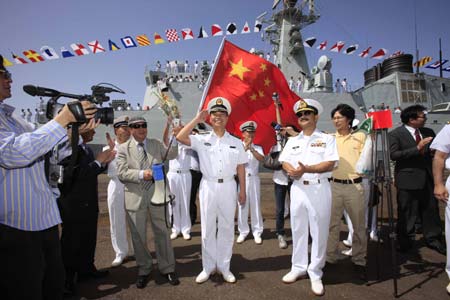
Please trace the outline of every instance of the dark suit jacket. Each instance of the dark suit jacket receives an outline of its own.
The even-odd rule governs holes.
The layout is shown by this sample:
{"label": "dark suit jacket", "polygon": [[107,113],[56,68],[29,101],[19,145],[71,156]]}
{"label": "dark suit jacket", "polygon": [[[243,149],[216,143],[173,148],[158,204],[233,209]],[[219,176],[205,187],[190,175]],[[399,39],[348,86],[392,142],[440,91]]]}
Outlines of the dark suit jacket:
{"label": "dark suit jacket", "polygon": [[[395,163],[395,180],[397,188],[402,189],[416,190],[424,188],[425,185],[428,180],[432,180],[432,159],[429,146],[431,143],[426,146],[423,154],[421,154],[417,148],[416,141],[408,130],[402,125],[389,133],[390,157]],[[435,134],[432,129],[423,127],[425,128],[419,128],[422,138],[431,137],[435,138]]]}
{"label": "dark suit jacket", "polygon": [[[82,221],[97,216],[99,210],[98,205],[98,185],[97,176],[106,169],[99,167],[95,160],[92,150],[87,147],[88,153],[80,146],[78,146],[78,156],[77,161],[73,169],[71,180],[66,180],[59,186],[61,194],[58,202],[63,222],[68,221]],[[69,167],[67,168],[71,157],[67,157],[61,164],[65,167],[64,172],[64,179],[68,178]]]}

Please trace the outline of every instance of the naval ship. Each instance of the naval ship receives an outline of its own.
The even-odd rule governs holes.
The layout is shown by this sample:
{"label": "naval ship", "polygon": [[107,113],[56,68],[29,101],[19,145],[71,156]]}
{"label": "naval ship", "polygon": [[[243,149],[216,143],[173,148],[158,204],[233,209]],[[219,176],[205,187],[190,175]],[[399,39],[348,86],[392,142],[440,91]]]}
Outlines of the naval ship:
{"label": "naval ship", "polygon": [[[324,112],[319,120],[318,128],[327,132],[335,132],[334,127],[329,117],[332,109],[339,103],[345,103],[356,109],[356,119],[363,120],[372,106],[379,110],[381,103],[392,110],[394,127],[400,124],[400,114],[394,112],[394,108],[404,108],[413,104],[421,104],[429,109],[427,125],[437,132],[450,120],[449,110],[450,96],[450,79],[430,75],[423,73],[413,72],[413,55],[403,54],[387,58],[381,63],[364,72],[364,86],[354,91],[342,93],[333,92],[333,78],[331,70],[331,59],[325,56],[320,57],[316,65],[309,69],[301,32],[307,26],[319,20],[320,16],[315,12],[315,0],[298,1],[294,0],[275,0],[272,7],[273,14],[269,16],[265,13],[258,17],[262,24],[267,25],[262,30],[262,38],[271,45],[275,64],[280,68],[287,79],[300,77],[303,82],[302,90],[297,92],[301,98],[312,98],[318,100],[324,106]],[[157,70],[146,67],[144,74],[147,86],[146,95],[140,110],[126,110],[127,104],[125,100],[112,102],[116,117],[125,114],[129,116],[144,116],[149,124],[149,136],[161,139],[166,117],[161,108],[163,100],[174,101],[180,113],[181,122],[187,123],[197,113],[204,90],[204,83],[212,68],[204,61],[196,73],[185,72],[183,59],[170,68],[164,71],[159,68]],[[94,146],[105,145],[105,132],[113,133],[113,126],[100,126],[93,142]],[[190,80],[180,81],[170,79],[176,77]],[[259,54],[256,49],[255,55]]]}

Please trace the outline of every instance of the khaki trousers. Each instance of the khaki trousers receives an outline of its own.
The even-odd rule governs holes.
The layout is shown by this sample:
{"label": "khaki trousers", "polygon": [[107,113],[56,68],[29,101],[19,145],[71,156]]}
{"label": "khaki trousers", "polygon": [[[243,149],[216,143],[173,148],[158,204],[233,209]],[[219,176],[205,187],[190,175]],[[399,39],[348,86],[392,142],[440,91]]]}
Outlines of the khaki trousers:
{"label": "khaki trousers", "polygon": [[353,263],[360,265],[365,265],[366,263],[367,239],[366,234],[364,202],[364,189],[362,183],[354,184],[346,184],[331,182],[332,192],[332,204],[327,251],[327,261],[333,263],[337,261],[339,256],[338,248],[341,223],[341,219],[345,208],[350,218],[354,228],[352,251],[353,252],[352,259]]}

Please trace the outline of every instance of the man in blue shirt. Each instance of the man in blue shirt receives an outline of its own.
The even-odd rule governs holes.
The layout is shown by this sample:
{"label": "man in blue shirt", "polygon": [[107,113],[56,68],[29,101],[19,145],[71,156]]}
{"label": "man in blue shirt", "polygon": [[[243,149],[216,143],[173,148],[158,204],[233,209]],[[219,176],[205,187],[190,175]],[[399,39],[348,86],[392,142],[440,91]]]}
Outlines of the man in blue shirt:
{"label": "man in blue shirt", "polygon": [[[64,269],[62,264],[58,231],[58,225],[61,221],[55,197],[47,181],[44,166],[45,161],[44,156],[56,145],[67,140],[67,126],[77,120],[66,106],[48,123],[33,131],[29,124],[13,113],[15,108],[5,103],[5,100],[11,97],[11,74],[3,65],[3,57],[0,55],[0,195],[0,255],[3,259],[3,263],[0,269],[0,290],[2,299],[59,299],[63,298],[64,276]],[[82,105],[87,119],[92,119],[96,111],[95,106],[86,101]]]}

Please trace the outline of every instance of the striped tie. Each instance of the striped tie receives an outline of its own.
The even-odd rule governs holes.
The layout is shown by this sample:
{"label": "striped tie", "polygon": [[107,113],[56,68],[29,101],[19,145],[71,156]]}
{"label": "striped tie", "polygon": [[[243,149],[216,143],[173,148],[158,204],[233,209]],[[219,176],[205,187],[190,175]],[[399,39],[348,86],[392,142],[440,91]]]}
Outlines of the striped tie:
{"label": "striped tie", "polygon": [[[140,146],[140,151],[139,155],[140,167],[141,170],[148,170],[150,169],[150,165],[148,161],[147,153],[146,153],[144,144],[142,143],[137,144]],[[150,181],[143,180],[141,183],[142,188],[145,190],[149,190],[153,183]]]}

